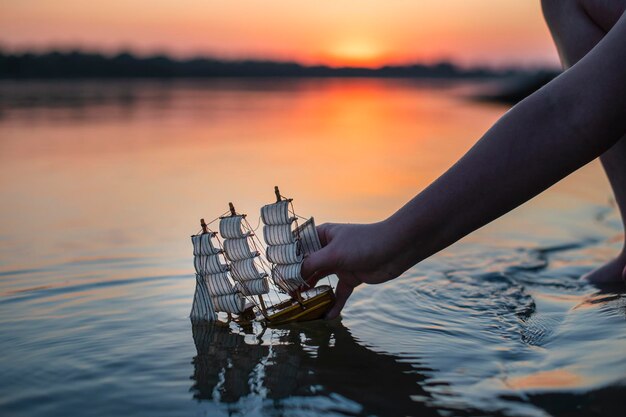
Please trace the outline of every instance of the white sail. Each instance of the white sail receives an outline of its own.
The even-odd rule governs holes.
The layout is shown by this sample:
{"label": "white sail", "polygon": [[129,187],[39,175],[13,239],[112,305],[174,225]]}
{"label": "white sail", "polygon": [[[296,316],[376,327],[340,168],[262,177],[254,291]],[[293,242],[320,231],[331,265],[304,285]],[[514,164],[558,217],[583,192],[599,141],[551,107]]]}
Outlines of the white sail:
{"label": "white sail", "polygon": [[300,275],[300,271],[303,255],[300,249],[300,236],[292,231],[292,223],[297,219],[289,214],[290,200],[282,199],[277,186],[275,190],[278,202],[261,207],[261,217],[264,224],[263,231],[263,236],[267,246],[266,255],[269,261],[274,264],[272,271],[272,279],[276,285],[286,292],[292,293],[305,283]]}
{"label": "white sail", "polygon": [[198,256],[194,256],[194,265],[197,273],[201,275],[214,274],[224,272],[227,270],[227,266],[221,263],[219,255],[215,254],[216,255]]}
{"label": "white sail", "polygon": [[196,289],[190,317],[195,321],[212,321],[217,319],[216,311],[221,311],[233,313],[238,313],[243,310],[244,300],[229,278],[227,265],[223,263],[220,255],[223,250],[215,248],[211,240],[216,234],[212,232],[191,237],[194,248],[194,266],[196,270]]}
{"label": "white sail", "polygon": [[264,276],[263,278],[251,280],[247,280],[243,282],[237,282],[235,285],[236,288],[242,295],[247,296],[266,294],[269,293],[269,285],[266,278]]}
{"label": "white sail", "polygon": [[204,321],[214,321],[218,319],[205,281],[202,276],[196,274],[196,288],[191,311],[190,316],[193,322]]}
{"label": "white sail", "polygon": [[231,273],[237,281],[244,281],[258,279],[262,278],[264,275],[259,272],[254,262],[254,258],[242,259],[244,260],[235,261],[231,263]]}
{"label": "white sail", "polygon": [[267,247],[266,256],[269,261],[275,264],[290,264],[297,263],[301,261],[303,257],[300,248],[299,242],[294,242],[294,243],[282,245],[271,245]]}
{"label": "white sail", "polygon": [[282,200],[276,203],[266,205],[261,208],[261,217],[264,224],[269,225],[274,225],[291,223],[294,219],[290,216],[289,209],[289,200]]}
{"label": "white sail", "polygon": [[228,294],[224,295],[212,297],[212,301],[217,311],[221,311],[229,313],[241,313],[244,309],[244,299],[238,294]]}
{"label": "white sail", "polygon": [[254,259],[259,253],[251,250],[248,239],[253,234],[245,228],[242,224],[243,215],[232,215],[234,216],[224,217],[220,220],[220,230],[225,238],[223,243],[225,256],[229,260],[231,275],[235,282],[235,290],[240,292],[243,296],[260,295],[265,294],[269,292],[269,286],[266,278],[267,274],[259,272],[255,264]]}
{"label": "white sail", "polygon": [[267,225],[263,227],[263,234],[265,242],[269,245],[281,245],[293,243],[296,241],[292,233],[291,228],[291,223],[286,224],[272,225]]}
{"label": "white sail", "polygon": [[293,231],[293,235],[299,240],[303,256],[306,256],[314,252],[318,251],[322,248],[317,231],[313,216],[306,221],[300,225]]}
{"label": "white sail", "polygon": [[192,243],[194,248],[194,252],[193,253],[195,256],[216,254],[220,252],[220,250],[215,248],[212,243],[211,238],[216,233],[203,233],[203,234],[191,236]]}
{"label": "white sail", "polygon": [[236,239],[228,239],[224,240],[224,251],[227,258],[231,261],[236,261],[240,260],[254,257],[257,253],[251,251],[247,238],[240,238]]}
{"label": "white sail", "polygon": [[202,278],[206,281],[208,291],[211,296],[217,296],[221,295],[232,294],[236,292],[236,291],[228,277],[228,272],[222,272],[224,273],[206,275]]}
{"label": "white sail", "polygon": [[221,236],[226,239],[240,239],[248,236],[251,234],[248,232],[244,232],[242,228],[243,215],[234,215],[236,216],[231,216],[220,219],[219,227]]}
{"label": "white sail", "polygon": [[272,271],[272,279],[280,288],[287,292],[292,292],[296,290],[305,283],[300,273],[302,262],[298,263],[286,265],[275,265]]}

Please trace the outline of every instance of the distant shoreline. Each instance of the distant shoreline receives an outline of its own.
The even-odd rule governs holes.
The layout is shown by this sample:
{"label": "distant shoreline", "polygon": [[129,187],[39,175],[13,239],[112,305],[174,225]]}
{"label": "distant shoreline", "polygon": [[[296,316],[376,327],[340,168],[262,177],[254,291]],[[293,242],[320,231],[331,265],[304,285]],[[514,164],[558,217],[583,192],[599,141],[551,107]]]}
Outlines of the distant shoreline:
{"label": "distant shoreline", "polygon": [[504,69],[500,70],[486,67],[464,68],[450,62],[442,62],[431,64],[392,65],[377,68],[351,67],[308,66],[293,62],[285,62],[258,60],[229,61],[206,57],[181,60],[165,56],[140,57],[127,53],[110,56],[99,53],[58,51],[42,53],[8,53],[0,51],[0,79],[9,80],[57,79],[61,80],[84,79],[190,79],[223,78],[408,78],[431,79],[476,79],[499,78],[531,74],[541,70],[515,69]]}

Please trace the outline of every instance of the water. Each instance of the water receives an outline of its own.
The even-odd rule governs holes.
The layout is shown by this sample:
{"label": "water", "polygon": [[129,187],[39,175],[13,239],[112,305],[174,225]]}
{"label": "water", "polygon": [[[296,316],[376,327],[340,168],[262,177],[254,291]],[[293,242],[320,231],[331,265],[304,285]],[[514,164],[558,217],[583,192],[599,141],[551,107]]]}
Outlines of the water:
{"label": "water", "polygon": [[474,142],[507,109],[465,100],[468,86],[377,80],[249,81],[197,82],[112,82],[0,84],[0,412],[3,416],[218,415],[282,416],[513,415],[623,415],[626,410],[626,298],[622,288],[599,290],[579,281],[579,277],[617,253],[624,234],[599,164],[590,165],[536,199],[384,285],[357,288],[339,321],[310,323],[250,334],[237,327],[192,327],[188,319],[195,284],[189,235],[199,230],[199,217],[212,218],[225,211],[229,200],[256,222],[258,207],[273,200],[273,184],[294,198],[298,213],[315,215],[318,221],[368,222],[383,219],[436,177]]}

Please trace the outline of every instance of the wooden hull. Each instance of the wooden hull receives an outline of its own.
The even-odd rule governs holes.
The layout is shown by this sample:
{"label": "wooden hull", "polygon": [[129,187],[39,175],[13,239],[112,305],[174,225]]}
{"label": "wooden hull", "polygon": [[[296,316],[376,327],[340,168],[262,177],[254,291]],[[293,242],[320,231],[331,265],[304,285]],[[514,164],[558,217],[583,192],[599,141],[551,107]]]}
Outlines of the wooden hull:
{"label": "wooden hull", "polygon": [[275,306],[269,313],[264,322],[269,326],[278,326],[295,322],[301,322],[315,320],[323,318],[330,309],[334,303],[335,297],[331,287],[326,287],[320,293],[310,298],[305,299],[300,303],[294,300],[290,300]]}

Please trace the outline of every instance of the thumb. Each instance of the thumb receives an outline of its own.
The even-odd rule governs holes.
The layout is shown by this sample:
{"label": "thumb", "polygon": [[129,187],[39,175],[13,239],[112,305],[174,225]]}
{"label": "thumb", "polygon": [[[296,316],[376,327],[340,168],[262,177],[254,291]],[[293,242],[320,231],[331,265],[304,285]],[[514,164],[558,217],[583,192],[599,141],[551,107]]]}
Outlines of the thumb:
{"label": "thumb", "polygon": [[331,255],[331,251],[329,246],[326,246],[318,251],[314,252],[305,258],[302,264],[301,275],[304,280],[311,278],[315,275],[320,276],[320,272],[326,272],[331,273],[335,265],[334,259]]}

